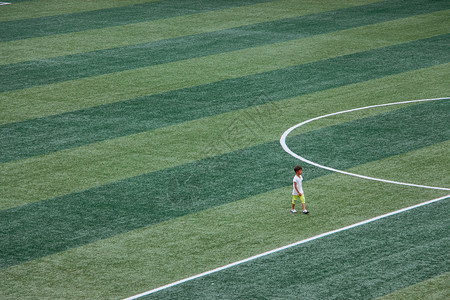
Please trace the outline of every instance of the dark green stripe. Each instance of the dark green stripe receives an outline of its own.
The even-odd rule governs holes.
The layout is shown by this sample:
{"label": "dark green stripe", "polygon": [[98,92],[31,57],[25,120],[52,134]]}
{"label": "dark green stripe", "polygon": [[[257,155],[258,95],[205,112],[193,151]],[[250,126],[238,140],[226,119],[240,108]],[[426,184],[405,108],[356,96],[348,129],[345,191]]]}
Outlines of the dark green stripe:
{"label": "dark green stripe", "polygon": [[129,101],[105,105],[69,113],[16,123],[7,124],[0,127],[1,151],[0,162],[5,162],[79,146],[112,138],[163,127],[190,120],[213,115],[296,96],[369,80],[444,63],[450,61],[449,42],[449,34],[431,38],[317,62],[219,82],[140,98]]}
{"label": "dark green stripe", "polygon": [[373,299],[450,271],[449,235],[450,199],[439,202],[369,224],[314,241],[250,262],[155,293],[140,299],[362,299]]}
{"label": "dark green stripe", "polygon": [[[0,269],[106,238],[148,225],[154,224],[286,186],[290,184],[293,174],[292,167],[299,162],[284,152],[277,141],[173,168],[151,173],[76,193],[48,200],[6,210],[0,212]],[[288,144],[297,150],[298,144],[307,145],[315,149],[328,149],[332,141],[323,138],[331,134],[340,135],[334,139],[341,142],[348,139],[345,130],[364,127],[366,131],[360,132],[351,147],[352,153],[348,153],[348,147],[336,147],[330,152],[320,152],[323,155],[332,153],[335,162],[339,161],[339,167],[345,169],[361,164],[414,150],[450,139],[450,129],[447,121],[450,116],[450,101],[445,100],[413,106],[368,118],[307,133],[289,140]],[[376,150],[367,152],[365,136],[371,134],[364,124],[386,124],[391,127],[393,120],[403,120],[395,124],[396,130],[378,128],[383,139],[396,142],[395,147],[382,147],[373,146]],[[306,181],[326,174],[324,170],[311,167],[305,167]],[[407,116],[423,115],[419,123],[414,117],[403,119]],[[404,135],[396,134],[403,131]]]}
{"label": "dark green stripe", "polygon": [[0,42],[53,35],[72,32],[109,27],[160,19],[168,18],[205,12],[265,2],[269,0],[216,0],[212,1],[192,0],[188,1],[178,0],[166,0],[160,1],[100,10],[30,19],[2,22],[0,28]]}
{"label": "dark green stripe", "polygon": [[[432,2],[418,7],[410,3],[406,4],[401,1],[399,3],[385,2],[294,18],[246,26],[220,31],[137,45],[41,60],[0,66],[0,92],[59,82],[148,66],[167,63],[175,61],[253,47],[295,39],[377,23],[415,15],[428,13],[450,7],[450,1],[445,1],[446,5],[438,2]],[[395,7],[395,9],[386,10]]]}

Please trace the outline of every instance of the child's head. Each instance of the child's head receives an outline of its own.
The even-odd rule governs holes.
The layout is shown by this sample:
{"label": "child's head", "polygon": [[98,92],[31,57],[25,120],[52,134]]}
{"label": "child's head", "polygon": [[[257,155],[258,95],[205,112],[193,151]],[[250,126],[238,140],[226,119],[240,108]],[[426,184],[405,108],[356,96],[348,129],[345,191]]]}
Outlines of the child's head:
{"label": "child's head", "polygon": [[302,173],[302,167],[301,166],[298,166],[294,167],[294,170],[297,175],[301,175]]}

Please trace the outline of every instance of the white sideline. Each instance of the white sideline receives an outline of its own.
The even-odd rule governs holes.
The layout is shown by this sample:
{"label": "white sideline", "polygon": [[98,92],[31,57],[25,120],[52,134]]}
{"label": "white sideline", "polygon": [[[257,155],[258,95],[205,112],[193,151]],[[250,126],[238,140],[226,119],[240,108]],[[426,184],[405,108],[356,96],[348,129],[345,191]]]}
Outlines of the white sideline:
{"label": "white sideline", "polygon": [[282,147],[287,153],[296,158],[307,163],[323,169],[343,174],[361,178],[371,180],[400,185],[440,190],[450,191],[450,188],[429,186],[395,181],[371,177],[348,172],[321,165],[317,163],[311,161],[293,152],[286,144],[286,139],[289,133],[293,131],[293,130],[313,121],[328,117],[350,112],[379,107],[410,103],[419,102],[429,101],[446,100],[450,99],[448,96],[444,98],[439,98],[427,99],[415,100],[399,102],[376,105],[369,106],[352,109],[328,114],[313,118],[306,121],[300,123],[290,128],[284,132],[280,139],[280,143]]}
{"label": "white sideline", "polygon": [[139,298],[174,286],[196,279],[233,267],[271,254],[306,243],[315,240],[340,232],[373,222],[384,218],[404,212],[410,210],[433,203],[443,200],[450,197],[450,194],[445,196],[434,199],[415,205],[408,207],[379,216],[351,225],[338,229],[317,235],[310,238],[299,241],[282,247],[259,254],[239,261],[228,264],[224,266],[195,275],[160,287],[123,299],[126,300],[130,300]]}

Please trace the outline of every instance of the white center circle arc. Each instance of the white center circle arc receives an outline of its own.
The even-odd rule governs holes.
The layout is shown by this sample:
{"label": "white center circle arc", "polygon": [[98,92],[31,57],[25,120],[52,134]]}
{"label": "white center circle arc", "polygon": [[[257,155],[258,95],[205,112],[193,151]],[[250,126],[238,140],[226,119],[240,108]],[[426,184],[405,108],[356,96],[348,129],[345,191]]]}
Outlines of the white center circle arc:
{"label": "white center circle arc", "polygon": [[401,185],[408,186],[431,189],[442,190],[450,191],[450,188],[439,187],[422,185],[401,182],[366,176],[354,173],[348,172],[325,166],[309,160],[293,152],[286,144],[286,139],[289,134],[294,130],[308,123],[324,118],[341,114],[362,110],[379,107],[412,103],[419,102],[432,101],[445,100],[450,99],[448,96],[444,98],[423,99],[383,104],[382,104],[363,107],[342,111],[324,115],[310,119],[306,121],[300,123],[290,128],[284,132],[280,139],[280,143],[282,147],[287,153],[296,158],[302,161],[320,168],[334,172],[370,180]]}

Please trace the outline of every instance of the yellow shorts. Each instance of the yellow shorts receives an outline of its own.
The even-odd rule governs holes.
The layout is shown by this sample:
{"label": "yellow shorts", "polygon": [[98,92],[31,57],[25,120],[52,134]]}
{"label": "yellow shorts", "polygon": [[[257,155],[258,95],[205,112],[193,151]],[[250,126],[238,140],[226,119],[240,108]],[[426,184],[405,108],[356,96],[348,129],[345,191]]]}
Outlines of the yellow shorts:
{"label": "yellow shorts", "polygon": [[305,197],[303,193],[301,196],[297,195],[293,195],[292,198],[292,204],[296,204],[297,200],[299,200],[302,202],[300,203],[305,203]]}

